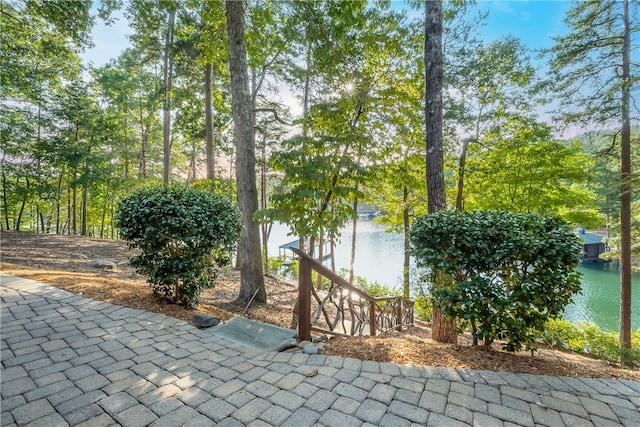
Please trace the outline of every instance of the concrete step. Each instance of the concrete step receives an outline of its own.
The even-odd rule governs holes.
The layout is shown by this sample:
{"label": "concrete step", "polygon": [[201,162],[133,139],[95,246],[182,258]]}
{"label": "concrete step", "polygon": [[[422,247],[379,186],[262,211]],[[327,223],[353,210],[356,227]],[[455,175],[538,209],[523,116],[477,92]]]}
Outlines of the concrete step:
{"label": "concrete step", "polygon": [[269,324],[263,323],[237,316],[236,316],[223,324],[207,329],[206,332],[232,342],[240,344],[251,349],[262,349],[268,351],[280,351],[296,345],[297,330],[284,328]]}

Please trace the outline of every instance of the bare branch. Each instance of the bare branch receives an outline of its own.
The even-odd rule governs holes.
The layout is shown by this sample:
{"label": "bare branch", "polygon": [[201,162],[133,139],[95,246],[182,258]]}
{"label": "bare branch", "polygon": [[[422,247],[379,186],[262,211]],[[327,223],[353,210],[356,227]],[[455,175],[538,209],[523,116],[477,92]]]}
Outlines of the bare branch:
{"label": "bare branch", "polygon": [[257,112],[269,112],[273,114],[275,120],[282,124],[286,125],[287,126],[293,126],[293,124],[288,122],[287,122],[281,118],[280,117],[277,110],[273,108],[257,108],[252,111]]}
{"label": "bare branch", "polygon": [[621,129],[613,135],[610,146],[605,148],[601,150],[596,153],[598,156],[603,156],[612,155],[615,148],[616,143],[618,135],[622,134],[621,133]]}

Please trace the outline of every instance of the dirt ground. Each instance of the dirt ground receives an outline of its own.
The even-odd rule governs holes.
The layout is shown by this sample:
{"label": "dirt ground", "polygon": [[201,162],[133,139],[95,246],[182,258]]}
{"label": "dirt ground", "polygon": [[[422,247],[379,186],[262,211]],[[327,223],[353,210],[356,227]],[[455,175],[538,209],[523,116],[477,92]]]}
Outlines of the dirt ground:
{"label": "dirt ground", "polygon": [[[268,300],[266,304],[253,303],[247,308],[246,302],[236,300],[239,290],[239,273],[228,267],[216,282],[215,288],[203,291],[201,303],[195,311],[155,298],[144,277],[138,275],[127,263],[132,254],[125,242],[73,236],[53,235],[3,231],[0,235],[0,272],[39,281],[90,298],[124,306],[160,313],[193,323],[194,311],[214,315],[226,320],[236,315],[287,327],[291,327],[292,311],[297,291],[295,284],[271,277],[265,277]],[[430,339],[430,325],[417,321],[415,327],[401,333],[395,332],[375,337],[332,338],[326,344],[321,353],[369,360],[459,368],[577,377],[610,378],[640,380],[640,371],[626,369],[576,354],[541,348],[533,355],[525,352],[512,354],[501,351],[496,343],[491,351],[472,346],[470,336],[460,336],[459,345],[441,344]],[[115,271],[89,266],[90,262],[97,259],[105,259],[115,262],[117,267]]]}

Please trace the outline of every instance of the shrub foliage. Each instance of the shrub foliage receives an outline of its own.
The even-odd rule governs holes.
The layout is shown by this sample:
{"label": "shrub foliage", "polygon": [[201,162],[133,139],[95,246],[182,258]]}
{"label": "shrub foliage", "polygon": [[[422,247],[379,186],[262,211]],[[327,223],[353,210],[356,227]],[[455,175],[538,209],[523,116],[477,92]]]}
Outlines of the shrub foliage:
{"label": "shrub foliage", "polygon": [[581,245],[572,230],[560,218],[498,211],[477,211],[471,212],[444,211],[416,218],[411,227],[412,250],[419,264],[429,268],[432,275],[440,274],[448,285],[432,287],[431,294],[435,306],[440,307],[446,315],[458,318],[460,331],[470,326],[475,340],[482,339],[488,348],[496,338],[505,340],[504,350],[513,352],[525,348],[532,351],[537,334],[543,329],[547,319],[559,317],[573,295],[580,291],[580,274],[574,271],[579,259]]}
{"label": "shrub foliage", "polygon": [[116,219],[121,235],[128,243],[130,248],[139,248],[142,252],[130,260],[138,273],[146,275],[155,294],[162,294],[177,303],[190,307],[196,307],[201,291],[205,288],[212,287],[216,272],[216,266],[226,265],[230,259],[230,254],[236,247],[241,231],[241,218],[237,207],[225,197],[220,196],[174,185],[169,187],[158,187],[140,190],[121,201]]}
{"label": "shrub foliage", "polygon": [[560,350],[568,350],[613,363],[622,362],[632,368],[640,368],[640,328],[631,332],[631,348],[621,347],[618,333],[601,331],[596,324],[582,323],[575,325],[563,319],[553,319],[548,321],[538,340],[552,348]]}

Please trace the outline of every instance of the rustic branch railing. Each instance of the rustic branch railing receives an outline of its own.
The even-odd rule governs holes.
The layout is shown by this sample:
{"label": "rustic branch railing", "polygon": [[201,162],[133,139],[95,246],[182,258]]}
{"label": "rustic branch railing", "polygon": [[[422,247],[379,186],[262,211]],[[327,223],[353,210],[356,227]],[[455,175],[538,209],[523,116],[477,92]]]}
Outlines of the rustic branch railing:
{"label": "rustic branch railing", "polygon": [[[299,258],[299,267],[298,326],[299,338],[303,340],[311,340],[311,330],[319,332],[336,335],[369,335],[374,336],[379,332],[386,332],[397,329],[401,331],[403,327],[413,325],[413,302],[400,296],[376,298],[351,285],[344,279],[302,251],[296,248],[290,248]],[[331,287],[326,293],[317,291],[313,286],[312,275],[313,270],[331,281]]]}

